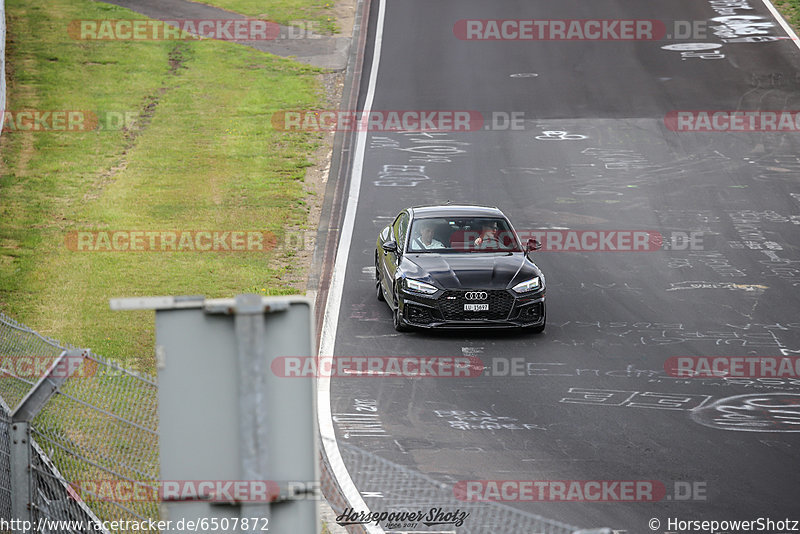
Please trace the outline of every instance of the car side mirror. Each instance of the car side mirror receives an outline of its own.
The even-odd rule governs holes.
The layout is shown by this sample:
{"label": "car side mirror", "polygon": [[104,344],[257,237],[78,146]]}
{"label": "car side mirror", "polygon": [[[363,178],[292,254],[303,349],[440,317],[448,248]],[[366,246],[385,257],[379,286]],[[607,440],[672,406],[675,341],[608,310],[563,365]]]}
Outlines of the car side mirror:
{"label": "car side mirror", "polygon": [[543,245],[537,240],[532,238],[527,241],[526,250],[526,252],[529,252],[541,249]]}
{"label": "car side mirror", "polygon": [[390,252],[397,253],[398,251],[398,247],[396,242],[392,240],[385,242],[382,245],[382,249],[386,252]]}

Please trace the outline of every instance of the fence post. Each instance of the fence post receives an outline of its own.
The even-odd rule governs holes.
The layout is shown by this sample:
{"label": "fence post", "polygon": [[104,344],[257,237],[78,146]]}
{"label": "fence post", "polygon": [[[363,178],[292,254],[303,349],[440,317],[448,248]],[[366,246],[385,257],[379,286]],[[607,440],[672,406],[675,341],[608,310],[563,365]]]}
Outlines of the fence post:
{"label": "fence post", "polygon": [[10,478],[12,514],[12,518],[24,523],[32,523],[31,494],[31,456],[30,435],[30,423],[26,421],[11,422],[9,435],[10,451],[10,465],[11,469]]}
{"label": "fence post", "polygon": [[[269,363],[265,357],[264,342],[264,306],[260,295],[244,294],[235,296],[236,314],[234,318],[235,334],[238,340],[236,348],[239,379],[239,411],[238,416],[241,439],[239,443],[243,480],[262,480],[269,471],[269,460],[268,435],[269,431],[268,412],[259,405],[264,402],[264,394],[268,387],[265,376],[269,369]],[[260,517],[270,517],[270,505],[266,503],[250,504],[248,512]],[[258,532],[255,527],[252,532]]]}
{"label": "fence post", "polygon": [[31,422],[51,397],[71,375],[88,354],[88,350],[77,349],[63,351],[34,386],[30,390],[11,414],[10,448],[12,517],[20,521],[32,523],[33,512],[32,491],[32,467]]}

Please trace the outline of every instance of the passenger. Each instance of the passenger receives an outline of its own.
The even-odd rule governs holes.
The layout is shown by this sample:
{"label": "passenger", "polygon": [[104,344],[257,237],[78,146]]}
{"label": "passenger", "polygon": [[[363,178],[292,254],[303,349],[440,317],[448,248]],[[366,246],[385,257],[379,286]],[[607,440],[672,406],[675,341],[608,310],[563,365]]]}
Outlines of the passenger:
{"label": "passenger", "polygon": [[482,226],[481,235],[474,240],[474,244],[476,248],[499,248],[500,244],[500,241],[497,235],[497,223],[493,221],[483,221]]}
{"label": "passenger", "polygon": [[421,221],[420,235],[415,238],[413,242],[414,248],[418,250],[437,249],[445,248],[444,244],[433,238],[435,224],[427,221]]}

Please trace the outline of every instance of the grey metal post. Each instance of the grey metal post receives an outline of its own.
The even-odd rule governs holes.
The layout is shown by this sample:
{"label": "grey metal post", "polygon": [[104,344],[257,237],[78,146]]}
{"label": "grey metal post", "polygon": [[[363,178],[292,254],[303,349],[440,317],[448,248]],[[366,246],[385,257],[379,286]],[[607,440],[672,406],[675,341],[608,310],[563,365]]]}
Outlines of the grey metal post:
{"label": "grey metal post", "polygon": [[[264,343],[264,307],[261,296],[253,294],[244,294],[235,296],[235,308],[236,314],[234,320],[239,381],[239,425],[241,439],[239,445],[243,479],[248,480],[264,480],[268,472],[268,449],[267,445],[268,423],[268,411],[263,408],[266,404],[265,393],[268,387],[265,379],[270,367],[265,356]],[[250,504],[246,513],[261,517],[270,517],[268,504]]]}
{"label": "grey metal post", "polygon": [[[159,447],[162,484],[179,481],[220,481],[243,480],[268,481],[280,494],[275,500],[236,498],[223,502],[209,494],[205,500],[191,497],[165,496],[160,518],[174,521],[196,518],[226,519],[230,525],[234,519],[258,517],[267,520],[270,533],[315,534],[321,529],[318,514],[319,481],[318,462],[319,451],[314,378],[284,378],[270,368],[278,357],[314,357],[313,302],[306,297],[262,297],[258,295],[239,295],[232,299],[205,299],[201,297],[145,297],[111,300],[113,310],[156,309],[156,356],[159,372]],[[267,522],[259,522],[255,528],[260,532]]]}
{"label": "grey metal post", "polygon": [[11,469],[10,478],[12,513],[12,518],[23,522],[32,522],[31,496],[31,470],[30,422],[24,421],[11,423],[10,442],[10,463]]}
{"label": "grey metal post", "polygon": [[32,521],[32,484],[31,459],[32,455],[31,434],[31,422],[49,400],[72,374],[78,366],[72,362],[83,361],[88,354],[89,350],[77,349],[62,352],[36,384],[30,390],[11,414],[10,447],[12,518],[22,521]]}

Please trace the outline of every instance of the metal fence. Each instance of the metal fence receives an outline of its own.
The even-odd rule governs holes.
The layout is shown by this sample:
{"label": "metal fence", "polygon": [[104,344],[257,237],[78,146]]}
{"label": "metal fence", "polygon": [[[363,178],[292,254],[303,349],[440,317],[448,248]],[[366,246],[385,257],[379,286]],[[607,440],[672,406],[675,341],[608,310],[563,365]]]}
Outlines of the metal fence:
{"label": "metal fence", "polygon": [[340,449],[346,464],[358,472],[357,478],[369,481],[369,486],[381,488],[381,501],[391,502],[390,511],[410,510],[427,510],[433,507],[440,507],[447,511],[460,510],[470,514],[467,520],[462,526],[455,529],[459,534],[493,534],[498,532],[515,533],[559,534],[611,534],[608,529],[582,530],[578,527],[557,521],[498,502],[471,502],[458,500],[454,495],[453,486],[440,481],[352,445],[340,443]]}
{"label": "metal fence", "polygon": [[89,521],[157,518],[158,508],[156,482],[158,478],[157,386],[155,377],[130,371],[87,350],[80,350],[44,337],[0,313],[0,488],[0,519],[27,519],[37,526],[42,519],[82,521],[86,528],[45,529],[51,532],[97,532]]}

